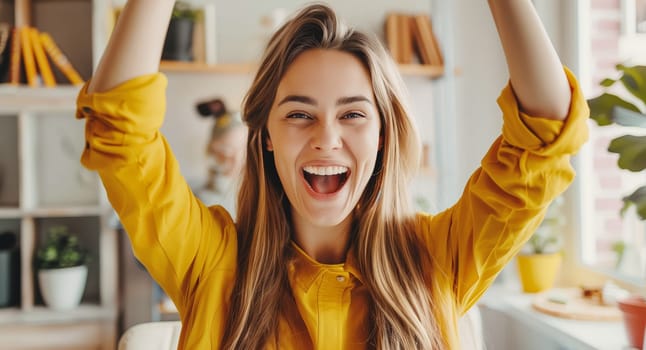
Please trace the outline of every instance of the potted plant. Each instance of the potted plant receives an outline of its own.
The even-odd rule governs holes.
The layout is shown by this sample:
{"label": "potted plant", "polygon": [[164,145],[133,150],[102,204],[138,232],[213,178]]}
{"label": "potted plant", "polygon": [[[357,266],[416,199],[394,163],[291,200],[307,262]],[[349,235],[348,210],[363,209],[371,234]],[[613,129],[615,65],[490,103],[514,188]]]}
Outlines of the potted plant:
{"label": "potted plant", "polygon": [[[588,100],[592,118],[600,126],[616,124],[620,126],[636,128],[646,128],[646,110],[637,106],[634,102],[641,103],[642,107],[646,104],[646,66],[626,66],[621,64],[616,66],[621,75],[618,79],[605,79],[600,83],[603,87],[608,88],[619,82],[626,92],[630,94],[631,98],[623,98],[611,93],[606,92],[595,98]],[[613,139],[608,147],[608,151],[619,155],[618,162],[619,168],[635,172],[643,171],[646,167],[646,136],[639,136],[627,134]],[[618,300],[618,304],[623,313],[627,333],[631,346],[642,349],[646,319],[646,299],[642,296],[635,295],[623,300]],[[633,193],[623,197],[624,204],[621,210],[622,214],[630,208],[634,207],[639,218],[646,221],[646,184],[638,187]],[[620,249],[623,256],[625,246]]]}
{"label": "potted plant", "polygon": [[69,310],[78,306],[84,292],[87,279],[89,256],[88,251],[82,247],[77,236],[68,232],[68,228],[64,226],[55,226],[48,230],[44,244],[37,250],[35,264],[38,271],[38,280],[41,294],[46,305],[54,310]]}
{"label": "potted plant", "polygon": [[565,222],[565,218],[563,214],[563,206],[564,198],[559,196],[550,204],[543,220],[521,252],[517,257],[517,263],[522,287],[524,292],[531,293],[541,292],[550,289],[553,285],[561,265],[562,257],[560,250],[561,246],[561,233],[562,227]]}
{"label": "potted plant", "polygon": [[200,15],[201,11],[191,7],[191,5],[183,1],[177,1],[174,6],[163,48],[162,55],[162,60],[193,61],[193,38],[194,26]]}

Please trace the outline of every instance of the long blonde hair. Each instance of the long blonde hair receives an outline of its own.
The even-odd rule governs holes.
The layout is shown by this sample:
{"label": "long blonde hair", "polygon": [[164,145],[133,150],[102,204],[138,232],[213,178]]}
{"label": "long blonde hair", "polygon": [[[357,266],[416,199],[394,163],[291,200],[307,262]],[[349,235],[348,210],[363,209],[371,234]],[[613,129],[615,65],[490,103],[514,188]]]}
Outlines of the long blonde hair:
{"label": "long blonde hair", "polygon": [[357,257],[358,266],[371,297],[370,320],[372,327],[368,346],[383,349],[441,349],[446,346],[434,315],[428,271],[421,271],[421,259],[427,259],[419,249],[415,232],[415,216],[409,208],[406,186],[419,161],[419,139],[403,101],[403,84],[394,63],[377,39],[348,28],[339,23],[333,11],[324,5],[314,4],[303,9],[279,29],[270,40],[258,72],[244,101],[243,118],[249,128],[247,163],[238,200],[237,228],[238,232],[238,265],[237,278],[232,292],[229,316],[222,343],[224,349],[259,349],[276,333],[282,298],[289,293],[287,263],[290,256],[291,228],[289,222],[289,204],[274,166],[273,155],[265,149],[267,119],[280,81],[291,62],[304,51],[316,48],[339,50],[355,55],[369,70],[380,115],[384,142],[372,177],[355,210],[352,248]]}

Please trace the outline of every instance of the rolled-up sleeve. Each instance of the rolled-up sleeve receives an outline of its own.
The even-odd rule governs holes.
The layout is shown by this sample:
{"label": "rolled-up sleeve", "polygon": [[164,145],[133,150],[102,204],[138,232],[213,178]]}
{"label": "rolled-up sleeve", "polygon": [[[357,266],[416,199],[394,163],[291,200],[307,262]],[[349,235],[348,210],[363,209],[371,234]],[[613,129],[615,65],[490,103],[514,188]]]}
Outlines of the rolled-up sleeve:
{"label": "rolled-up sleeve", "polygon": [[434,264],[445,276],[452,276],[451,283],[459,312],[466,312],[479,298],[501,270],[521,248],[541,222],[548,204],[566,189],[573,180],[575,175],[569,157],[576,152],[588,138],[587,122],[589,113],[586,101],[573,74],[565,68],[572,92],[571,106],[565,122],[529,116],[521,112],[510,84],[503,90],[498,100],[503,116],[502,135],[496,140],[482,160],[481,165],[470,178],[459,201],[452,207],[435,216],[420,214],[418,218],[419,228]]}
{"label": "rolled-up sleeve", "polygon": [[231,269],[235,266],[236,242],[235,229],[230,215],[220,207],[208,208],[195,197],[182,175],[178,164],[166,140],[160,132],[165,112],[165,96],[167,81],[163,74],[158,73],[134,78],[106,92],[87,94],[87,85],[81,91],[77,100],[77,118],[86,120],[86,143],[81,162],[87,168],[98,171],[110,201],[129,236],[136,256],[171,297],[182,313],[186,298],[200,281],[200,277],[213,268]]}

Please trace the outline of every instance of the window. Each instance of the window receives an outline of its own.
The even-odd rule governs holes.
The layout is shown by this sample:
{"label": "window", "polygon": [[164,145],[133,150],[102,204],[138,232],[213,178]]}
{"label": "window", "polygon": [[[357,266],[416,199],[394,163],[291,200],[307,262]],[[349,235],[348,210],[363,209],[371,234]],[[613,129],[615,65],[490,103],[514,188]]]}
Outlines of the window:
{"label": "window", "polygon": [[[607,152],[608,144],[614,137],[625,134],[646,135],[646,129],[635,128],[631,130],[613,126],[598,127],[592,122],[590,140],[581,156],[579,175],[581,182],[581,256],[583,263],[628,279],[637,280],[641,285],[646,279],[646,225],[631,210],[622,218],[619,212],[623,204],[621,198],[631,193],[641,185],[646,184],[646,172],[634,173],[619,169],[616,163],[618,155]],[[619,2],[590,2],[588,25],[590,45],[590,55],[582,54],[582,63],[591,74],[591,86],[584,86],[588,98],[597,96],[602,92],[598,84],[603,78],[619,76],[613,67],[619,63],[630,65],[637,64],[646,64],[646,0],[623,0]],[[622,89],[613,92],[624,97]]]}
{"label": "window", "polygon": [[638,33],[646,33],[646,1],[642,0],[636,0],[636,5],[635,9],[636,9],[635,17],[636,21],[635,26],[635,31]]}
{"label": "window", "polygon": [[622,31],[624,35],[630,35],[646,33],[646,0],[623,0],[621,6],[622,14],[621,12],[622,20]]}

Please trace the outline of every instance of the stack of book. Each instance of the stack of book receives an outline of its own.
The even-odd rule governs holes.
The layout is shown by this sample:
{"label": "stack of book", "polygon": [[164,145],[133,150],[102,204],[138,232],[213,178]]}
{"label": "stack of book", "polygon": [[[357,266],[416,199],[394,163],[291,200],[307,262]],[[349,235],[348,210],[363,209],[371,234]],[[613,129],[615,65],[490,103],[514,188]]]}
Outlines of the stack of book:
{"label": "stack of book", "polygon": [[393,12],[387,14],[385,24],[385,34],[386,44],[392,56],[397,63],[402,64],[410,64],[415,63],[415,59],[420,63],[424,65],[439,66],[443,66],[443,58],[437,38],[433,31],[430,17],[426,14],[422,13],[416,14],[409,14]]}
{"label": "stack of book", "polygon": [[13,27],[6,23],[0,23],[0,83],[15,85],[26,84],[31,87],[55,87],[57,83],[52,70],[52,65],[60,70],[73,86],[85,83],[82,78],[48,33],[40,32],[35,28],[27,26]]}

